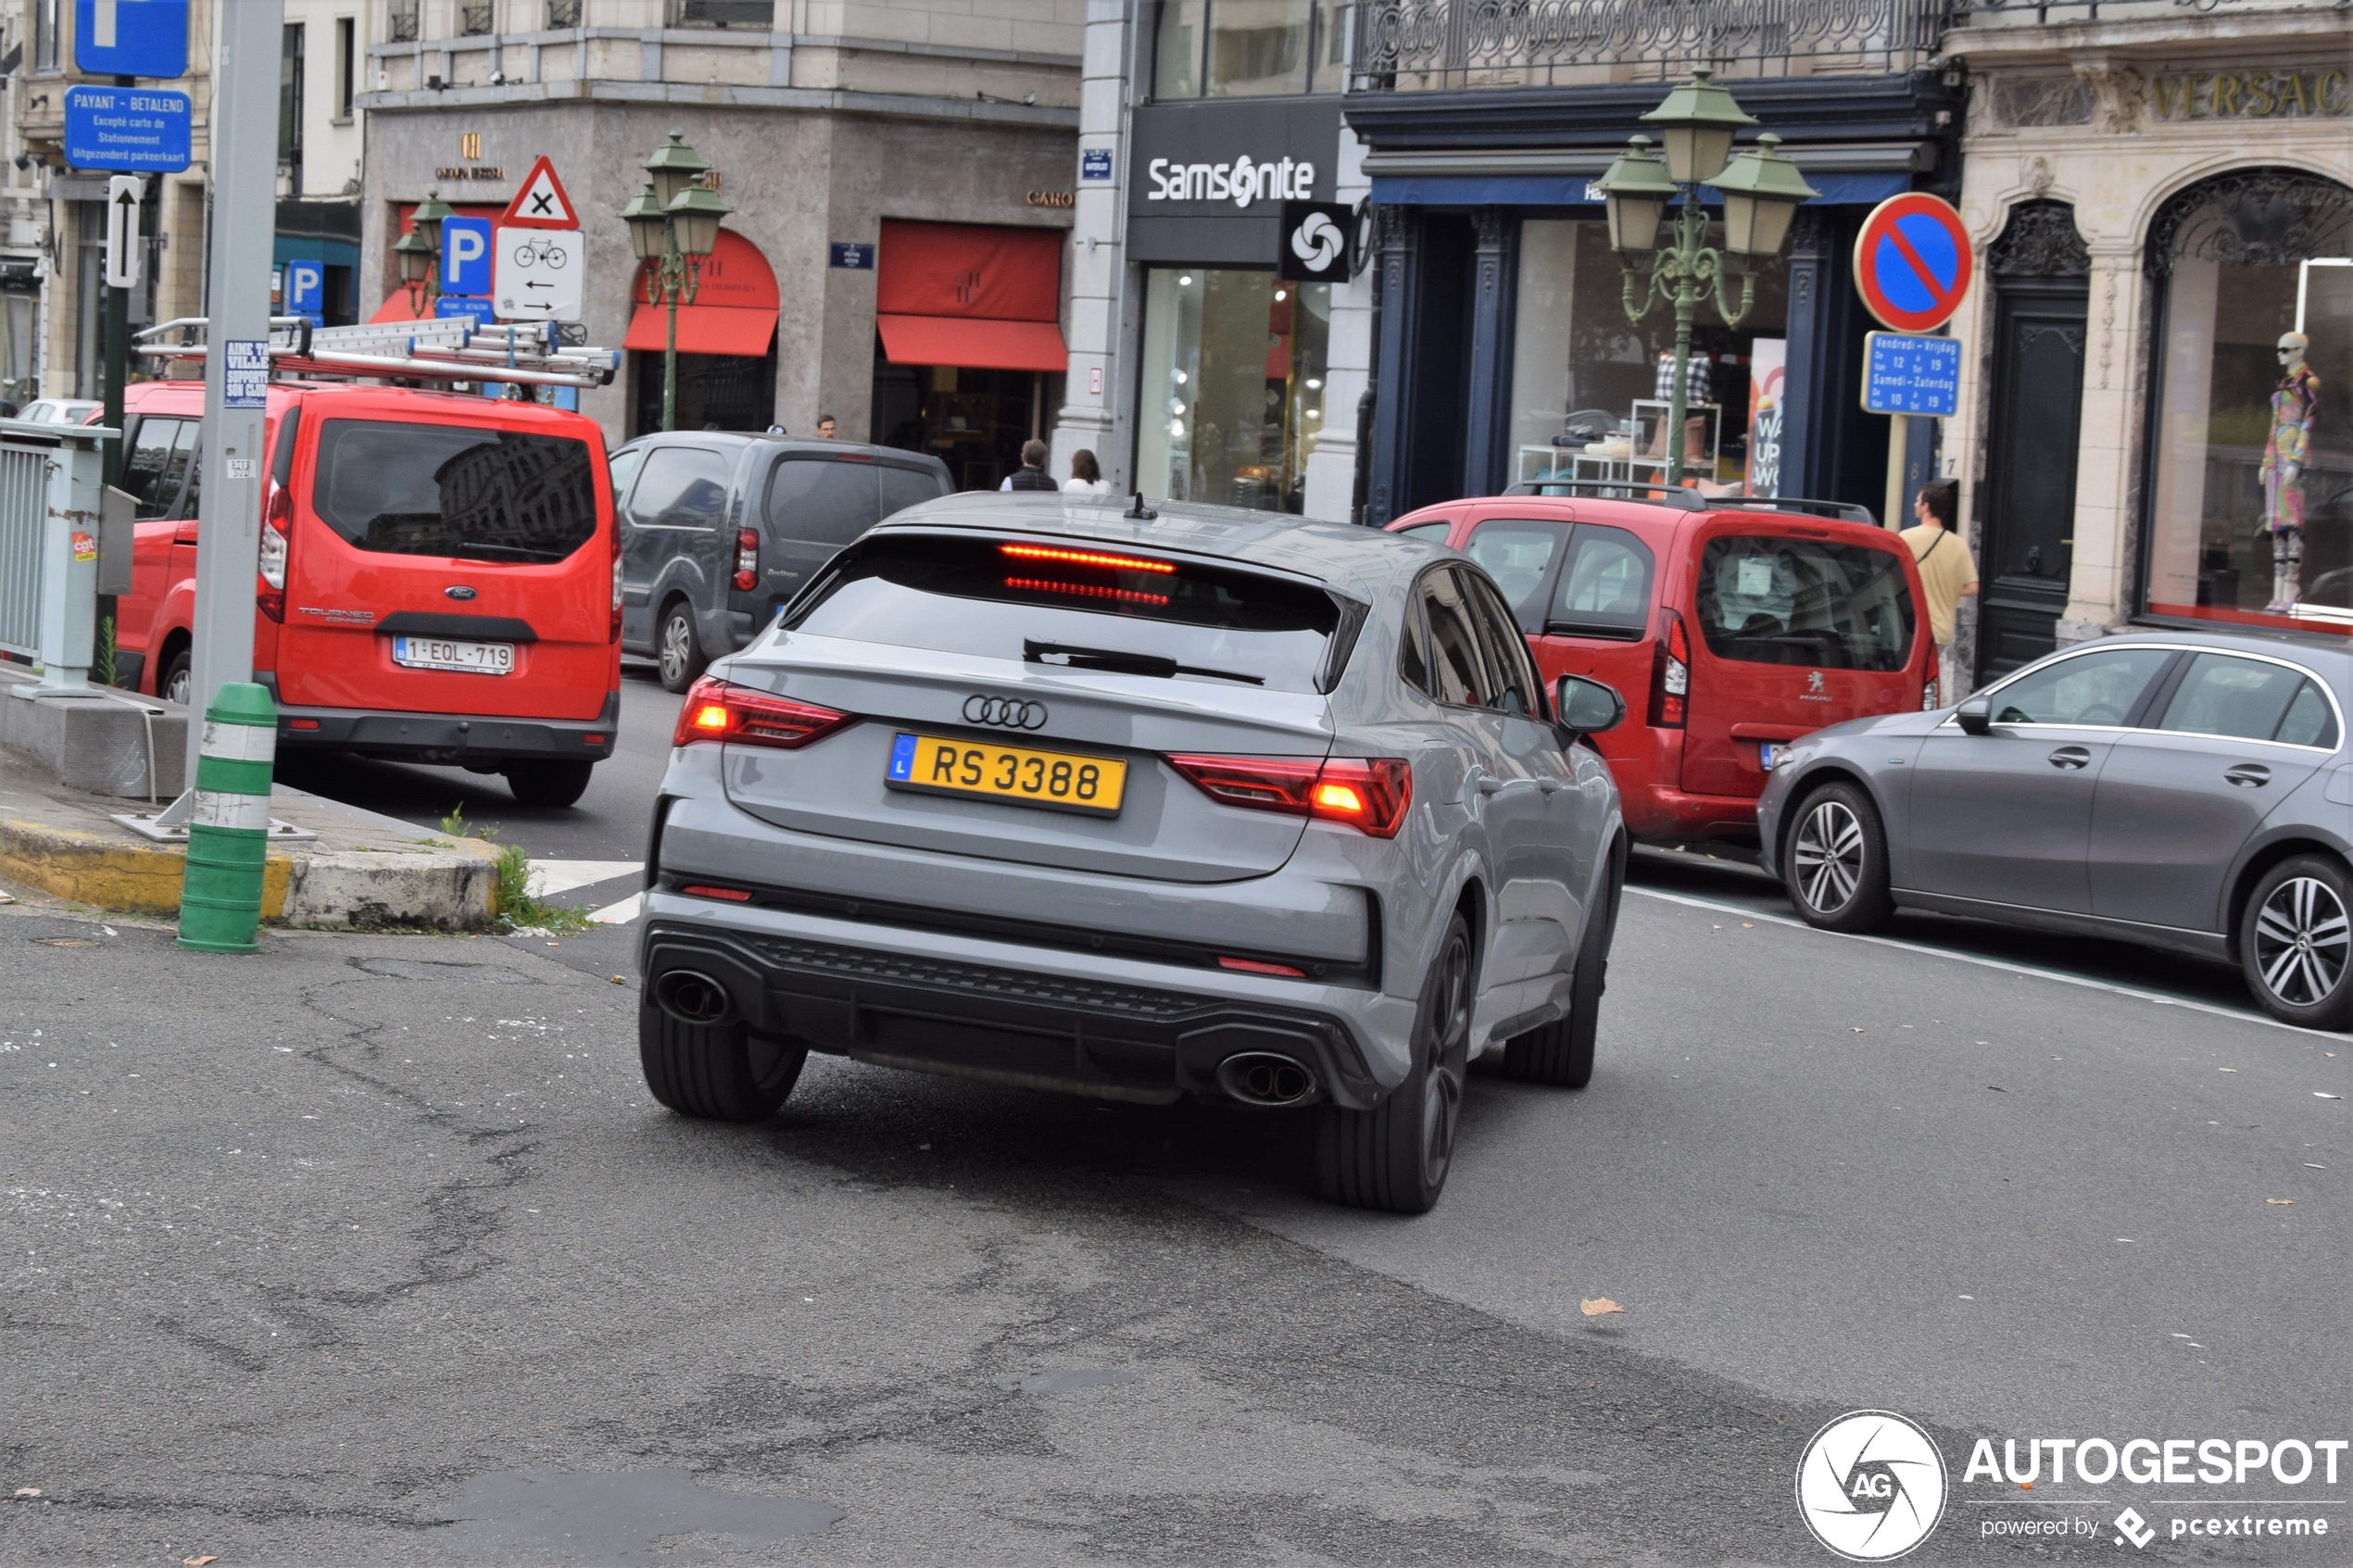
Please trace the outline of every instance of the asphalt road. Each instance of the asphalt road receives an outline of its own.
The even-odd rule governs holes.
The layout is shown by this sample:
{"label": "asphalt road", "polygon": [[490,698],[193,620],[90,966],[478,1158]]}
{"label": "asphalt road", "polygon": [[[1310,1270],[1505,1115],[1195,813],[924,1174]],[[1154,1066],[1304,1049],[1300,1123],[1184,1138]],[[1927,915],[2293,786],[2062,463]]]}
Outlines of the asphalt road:
{"label": "asphalt road", "polygon": [[[1474,1077],[1453,1185],[1435,1214],[1413,1221],[1325,1209],[1306,1194],[1300,1122],[1202,1109],[1111,1108],[818,1060],[776,1123],[750,1131],[687,1124],[649,1105],[635,1065],[633,990],[513,942],[275,934],[250,961],[183,954],[160,932],[0,909],[0,1559],[31,1563],[728,1562],[1829,1564],[1799,1523],[1790,1477],[1808,1434],[1843,1410],[1894,1408],[1928,1425],[1956,1473],[1946,1522],[1913,1561],[2342,1562],[2321,1542],[2112,1545],[2108,1517],[2233,1503],[2248,1489],[2109,1486],[2027,1493],[1958,1475],[1972,1436],[2332,1438],[2347,1433],[2347,1102],[2353,1055],[2340,1039],[1636,892],[1625,909],[1594,1085],[1579,1095]],[[2101,1534],[2057,1543],[1979,1538],[1986,1519],[2082,1517]],[[2256,1489],[2347,1528],[2348,1488]]]}

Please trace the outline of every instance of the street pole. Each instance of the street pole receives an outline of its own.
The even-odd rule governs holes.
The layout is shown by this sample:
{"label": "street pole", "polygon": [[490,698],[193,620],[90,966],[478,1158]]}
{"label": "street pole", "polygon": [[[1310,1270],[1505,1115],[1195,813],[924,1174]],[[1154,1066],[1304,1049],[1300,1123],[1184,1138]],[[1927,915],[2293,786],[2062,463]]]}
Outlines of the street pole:
{"label": "street pole", "polygon": [[678,259],[673,225],[665,237],[665,252],[658,271],[659,284],[664,295],[667,313],[661,427],[666,433],[675,429],[676,333],[679,296]]}
{"label": "street pole", "polygon": [[[191,709],[202,715],[225,684],[250,682],[252,676],[265,423],[269,290],[275,214],[277,85],[283,15],[282,0],[238,0],[217,9],[219,34],[211,93],[210,157],[216,213],[210,238],[204,410],[203,464],[194,618]],[[205,726],[189,724],[185,776],[195,780]],[[258,353],[262,371],[258,396],[252,370]],[[242,368],[232,376],[233,357]]]}

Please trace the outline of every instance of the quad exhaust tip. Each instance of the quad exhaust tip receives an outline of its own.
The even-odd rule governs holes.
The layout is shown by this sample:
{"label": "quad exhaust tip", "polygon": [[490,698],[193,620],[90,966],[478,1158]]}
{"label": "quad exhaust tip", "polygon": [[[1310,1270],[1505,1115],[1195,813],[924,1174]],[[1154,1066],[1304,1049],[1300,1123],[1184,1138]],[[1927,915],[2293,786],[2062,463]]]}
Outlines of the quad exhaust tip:
{"label": "quad exhaust tip", "polygon": [[706,974],[687,970],[669,970],[658,976],[651,988],[656,1004],[672,1017],[688,1024],[710,1026],[732,1022],[736,1015],[732,995],[723,984]]}
{"label": "quad exhaust tip", "polygon": [[1217,1082],[1228,1096],[1248,1105],[1265,1108],[1282,1108],[1302,1104],[1315,1096],[1318,1083],[1313,1071],[1294,1059],[1275,1052],[1241,1052],[1226,1059],[1217,1068]]}

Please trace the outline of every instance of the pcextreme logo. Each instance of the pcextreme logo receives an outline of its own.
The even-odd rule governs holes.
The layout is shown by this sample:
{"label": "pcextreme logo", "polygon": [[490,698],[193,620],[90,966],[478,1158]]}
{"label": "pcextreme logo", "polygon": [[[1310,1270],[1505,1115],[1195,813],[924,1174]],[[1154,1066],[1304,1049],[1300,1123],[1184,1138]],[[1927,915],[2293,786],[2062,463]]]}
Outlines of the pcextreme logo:
{"label": "pcextreme logo", "polygon": [[1826,1424],[1807,1444],[1797,1470],[1795,1491],[1800,1512],[1818,1542],[1841,1558],[1858,1562],[1886,1562],[1910,1552],[1933,1531],[1944,1510],[1948,1483],[1944,1462],[1935,1444],[1922,1429],[1902,1415],[1881,1410],[1850,1412]]}

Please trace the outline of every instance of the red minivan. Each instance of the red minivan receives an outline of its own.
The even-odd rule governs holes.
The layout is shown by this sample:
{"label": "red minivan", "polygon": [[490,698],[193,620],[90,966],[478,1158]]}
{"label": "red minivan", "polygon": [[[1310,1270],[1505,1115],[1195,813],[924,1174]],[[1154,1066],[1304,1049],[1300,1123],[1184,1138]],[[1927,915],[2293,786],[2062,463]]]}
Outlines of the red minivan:
{"label": "red minivan", "polygon": [[1780,747],[1815,729],[1850,718],[1935,706],[1934,651],[1915,563],[1896,533],[1811,502],[1704,501],[1689,493],[1670,502],[1534,494],[1465,499],[1421,509],[1390,525],[1391,531],[1443,539],[1481,564],[1506,592],[1548,685],[1567,672],[1598,679],[1615,687],[1628,703],[1629,721],[1593,738],[1617,783],[1629,832],[1640,841],[1755,840],[1755,805]]}
{"label": "red minivan", "polygon": [[[600,428],[587,417],[540,405],[437,392],[287,381],[270,387],[266,443],[270,456],[257,585],[256,680],[274,691],[281,749],[317,748],[502,772],[522,803],[568,807],[585,792],[593,764],[613,752],[619,711],[619,540]],[[117,679],[142,691],[182,701],[188,696],[198,499],[204,466],[201,382],[151,382],[127,389],[122,487],[137,496],[132,593],[118,601]]]}

